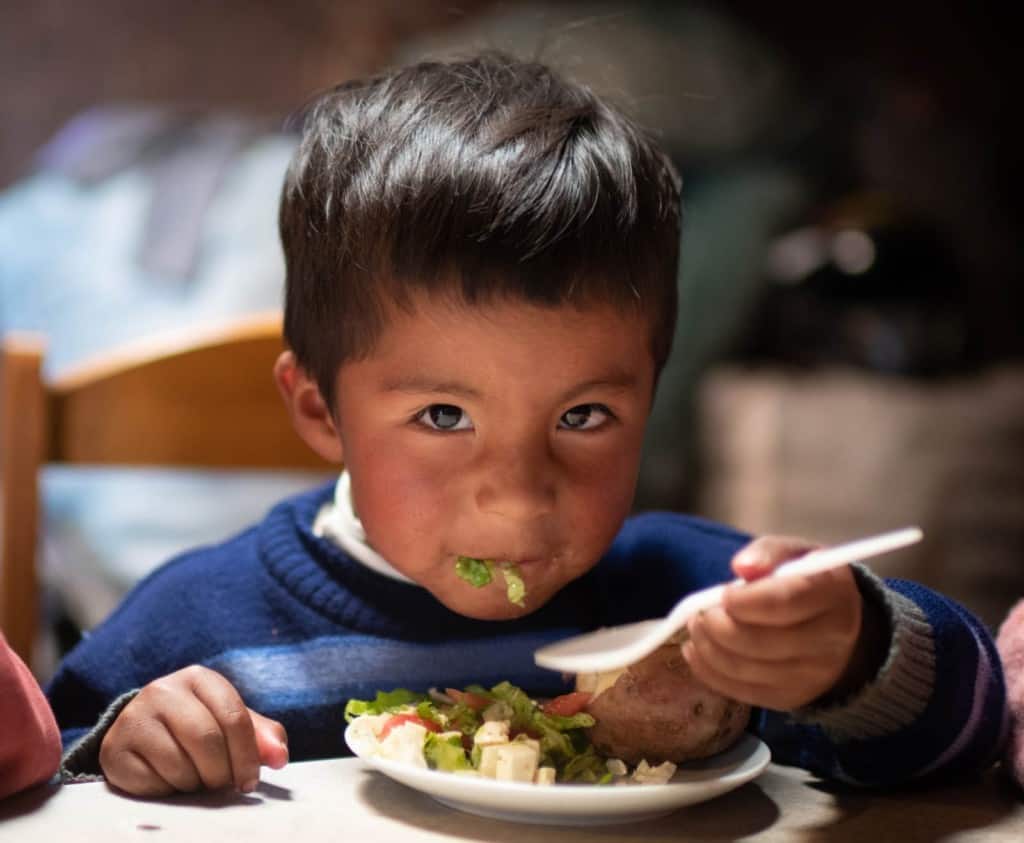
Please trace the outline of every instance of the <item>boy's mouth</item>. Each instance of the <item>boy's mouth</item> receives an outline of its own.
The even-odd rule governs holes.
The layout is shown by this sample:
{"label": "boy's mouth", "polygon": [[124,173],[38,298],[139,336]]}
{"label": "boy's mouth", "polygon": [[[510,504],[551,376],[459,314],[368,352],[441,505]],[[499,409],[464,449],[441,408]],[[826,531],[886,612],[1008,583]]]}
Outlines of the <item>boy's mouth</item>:
{"label": "boy's mouth", "polygon": [[490,560],[496,564],[528,565],[551,560],[559,555],[551,545],[538,543],[532,546],[525,546],[521,545],[510,552],[508,547],[504,548],[503,552],[485,553],[468,553],[462,550],[452,555],[456,558],[460,557],[484,560]]}
{"label": "boy's mouth", "polygon": [[505,581],[507,599],[513,604],[525,609],[526,587],[519,565],[530,562],[519,563],[508,560],[473,557],[460,555],[456,558],[455,567],[456,575],[474,587],[480,588],[492,582],[499,572]]}
{"label": "boy's mouth", "polygon": [[475,559],[481,561],[488,561],[497,566],[512,565],[518,567],[530,567],[546,560],[548,557],[535,556],[527,557],[511,557],[494,555],[478,556],[471,556],[466,553],[455,558],[462,558]]}

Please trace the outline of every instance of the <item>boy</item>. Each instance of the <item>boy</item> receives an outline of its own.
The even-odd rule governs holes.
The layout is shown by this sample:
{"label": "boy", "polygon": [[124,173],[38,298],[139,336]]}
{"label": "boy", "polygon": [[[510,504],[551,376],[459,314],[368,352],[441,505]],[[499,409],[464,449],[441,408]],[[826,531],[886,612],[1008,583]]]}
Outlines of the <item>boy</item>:
{"label": "boy", "polygon": [[[69,655],[48,690],[68,745],[65,775],[103,773],[114,786],[140,796],[230,785],[247,792],[257,785],[259,764],[343,754],[341,710],[346,700],[399,686],[421,689],[508,680],[538,694],[562,693],[565,680],[532,664],[536,647],[569,634],[660,614],[688,591],[738,575],[754,580],[811,545],[782,537],[748,541],[735,531],[683,516],[656,513],[628,520],[645,422],[674,328],[679,186],[669,163],[628,119],[542,66],[486,54],[464,62],[423,64],[335,89],[313,107],[284,187],[280,221],[287,263],[284,352],[274,374],[298,433],[323,457],[346,465],[337,485],[283,502],[262,523],[228,542],[180,557],[143,581],[111,618]],[[833,778],[874,785],[984,767],[995,757],[1005,724],[1004,689],[990,638],[964,609],[911,583],[884,583],[860,568],[730,591],[724,606],[695,621],[684,652],[698,677],[720,692],[760,707],[753,724],[779,759]],[[460,555],[516,564],[527,589],[523,606],[507,600],[503,583],[475,589],[455,574]]]}

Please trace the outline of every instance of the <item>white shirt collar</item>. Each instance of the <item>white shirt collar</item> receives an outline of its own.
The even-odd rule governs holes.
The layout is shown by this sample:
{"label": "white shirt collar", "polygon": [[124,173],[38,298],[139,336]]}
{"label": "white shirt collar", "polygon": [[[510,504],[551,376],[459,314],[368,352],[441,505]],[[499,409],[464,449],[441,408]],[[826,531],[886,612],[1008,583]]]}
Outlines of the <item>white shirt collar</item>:
{"label": "white shirt collar", "polygon": [[313,525],[314,535],[328,539],[344,550],[354,559],[374,571],[397,581],[417,585],[414,581],[399,572],[368,544],[364,528],[354,509],[351,492],[351,481],[347,470],[343,470],[336,484],[333,502],[326,502],[318,512]]}

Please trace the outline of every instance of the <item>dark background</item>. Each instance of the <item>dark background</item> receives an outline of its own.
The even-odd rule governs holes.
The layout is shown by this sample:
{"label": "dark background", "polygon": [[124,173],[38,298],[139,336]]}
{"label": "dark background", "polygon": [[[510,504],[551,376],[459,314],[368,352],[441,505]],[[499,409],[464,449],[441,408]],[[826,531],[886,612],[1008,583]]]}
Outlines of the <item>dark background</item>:
{"label": "dark background", "polygon": [[[1011,83],[1013,52],[1008,4],[899,2],[775,3],[727,0],[714,6],[777,48],[797,77],[803,107],[814,116],[814,141],[798,148],[801,164],[825,200],[864,186],[889,190],[912,210],[932,219],[951,243],[970,278],[965,301],[973,322],[986,327],[972,334],[972,356],[986,360],[1022,352],[1024,332],[1018,328],[1020,257],[1015,228],[1021,183],[1019,99]],[[218,3],[115,0],[4,2],[0,32],[0,98],[4,105],[4,124],[0,139],[0,185],[9,184],[31,167],[35,149],[69,118],[86,106],[119,101],[184,104],[244,111],[283,117],[323,86],[388,65],[404,42],[492,10],[514,9],[517,4],[478,0],[354,1],[227,0]],[[884,149],[870,153],[866,133],[884,133]],[[552,1],[553,6],[590,12],[588,5]]]}
{"label": "dark background", "polygon": [[[694,510],[755,530],[800,531],[828,540],[899,526],[904,514],[921,522],[932,539],[908,573],[973,602],[993,624],[1024,587],[1024,402],[1020,366],[1024,351],[1019,217],[1022,141],[1016,43],[1007,4],[898,2],[778,3],[732,0],[713,4],[629,3],[354,0],[226,0],[222,2],[131,0],[3,2],[0,29],[0,190],[32,175],[39,146],[84,108],[115,103],[164,105],[263,117],[277,127],[318,89],[439,48],[457,47],[486,23],[510,34],[512,44],[532,43],[520,33],[545,29],[544,14],[555,21],[541,55],[601,87],[624,88],[625,101],[661,137],[683,173],[688,228],[717,248],[701,269],[700,242],[683,248],[684,316],[674,366],[663,380],[640,488],[641,505]],[[870,271],[853,277],[827,262],[794,283],[776,284],[765,266],[776,239],[803,229],[831,235],[845,228],[869,232],[878,255]],[[774,440],[754,421],[751,438],[716,424],[718,406],[733,420],[756,419],[766,396],[791,409]],[[746,219],[755,182],[761,204],[795,186],[799,199],[780,199],[755,227]],[[707,272],[742,246],[747,256],[745,282],[731,269]],[[746,494],[772,486],[764,513],[744,503]],[[840,466],[861,467],[873,456],[887,468],[855,478]],[[742,374],[724,382],[707,377],[727,363]],[[721,205],[735,184],[735,227]]]}

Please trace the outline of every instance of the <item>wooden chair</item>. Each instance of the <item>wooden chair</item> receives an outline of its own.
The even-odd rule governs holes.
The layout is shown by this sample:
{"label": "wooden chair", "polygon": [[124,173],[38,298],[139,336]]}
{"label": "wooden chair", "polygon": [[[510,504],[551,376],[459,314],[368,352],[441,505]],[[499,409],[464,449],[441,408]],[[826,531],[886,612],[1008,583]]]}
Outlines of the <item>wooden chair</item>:
{"label": "wooden chair", "polygon": [[282,346],[280,314],[268,314],[245,318],[219,329],[155,339],[102,357],[47,382],[42,374],[45,343],[39,336],[22,334],[3,338],[0,359],[0,625],[14,650],[31,664],[39,623],[39,578],[37,572],[40,504],[39,474],[46,464],[117,465],[244,469],[330,470],[294,433],[270,373]]}

